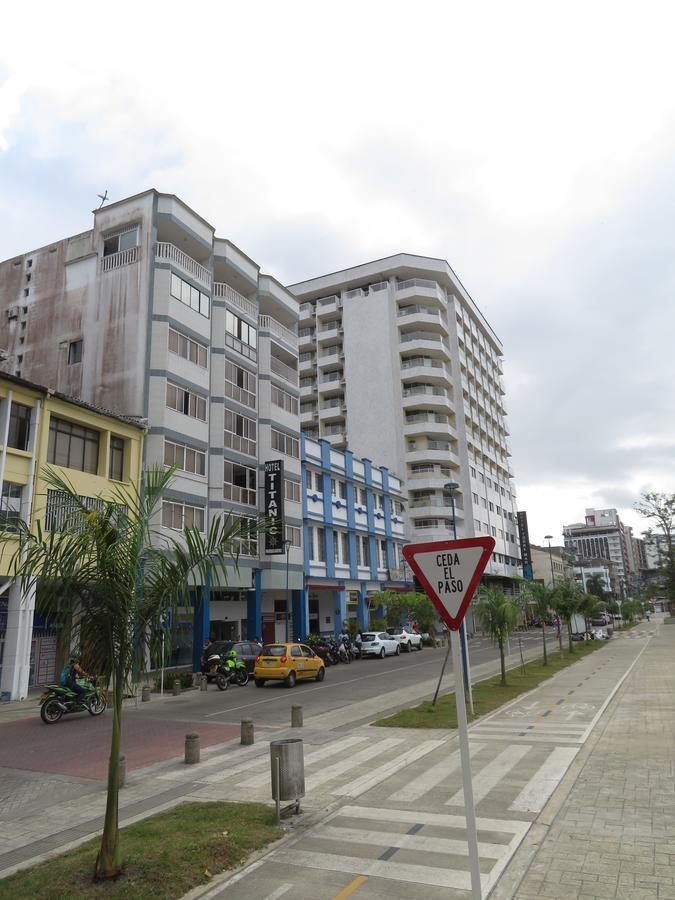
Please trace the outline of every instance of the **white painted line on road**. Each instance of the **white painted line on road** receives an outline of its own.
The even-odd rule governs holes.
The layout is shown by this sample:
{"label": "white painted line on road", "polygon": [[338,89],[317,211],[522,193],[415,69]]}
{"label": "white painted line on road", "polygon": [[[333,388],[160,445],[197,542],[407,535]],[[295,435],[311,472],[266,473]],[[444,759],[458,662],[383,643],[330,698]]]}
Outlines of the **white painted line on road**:
{"label": "white painted line on road", "polygon": [[[351,769],[354,765],[368,760],[377,755],[403,743],[403,739],[387,739],[348,756],[339,762],[324,768],[318,773],[312,776],[306,777],[306,792]],[[309,765],[340,753],[345,747],[344,742],[336,742],[322,748],[318,751],[305,757],[305,765]],[[257,787],[268,783],[270,779],[270,771],[263,774],[252,777],[240,782],[241,787]],[[360,741],[366,740],[365,735]]]}
{"label": "white painted line on road", "polygon": [[340,796],[357,797],[410,763],[426,755],[445,743],[445,739],[424,742],[396,759],[387,763],[351,782],[343,786],[334,793]]}
{"label": "white painted line on road", "polygon": [[482,729],[476,736],[485,740],[492,740],[498,742],[537,743],[560,744],[568,744],[581,745],[581,737],[562,734],[556,732],[538,735],[532,732],[528,732],[523,734],[517,731],[510,733],[499,732],[488,729],[484,731]]}
{"label": "white painted line on road", "polygon": [[[421,773],[415,778],[411,780],[389,797],[388,800],[394,802],[408,802],[416,800],[437,786],[461,765],[460,751],[456,750],[447,758]],[[484,748],[485,744],[472,742],[470,746],[473,753],[477,753]]]}
{"label": "white painted line on road", "polygon": [[541,811],[567,770],[572,761],[580,750],[575,747],[556,747],[522,790],[509,807],[510,811],[516,811],[537,813]]}
{"label": "white painted line on road", "polygon": [[[465,831],[466,827],[466,820],[464,815],[459,815],[413,810],[404,810],[346,805],[338,810],[331,816],[331,820],[344,817],[371,820],[377,823],[384,821],[414,824],[437,825],[443,827],[456,828]],[[476,819],[478,830],[510,833],[516,835],[524,833],[531,823],[527,822],[479,817]]]}
{"label": "white painted line on road", "polygon": [[620,679],[602,705],[592,720],[582,738],[580,742],[585,743],[585,742],[595,726],[597,722],[621,686],[641,657],[647,648],[654,634],[652,634],[647,640],[634,661],[629,668]]}
{"label": "white painted line on road", "polygon": [[281,885],[275,890],[264,898],[264,900],[277,900],[293,888],[293,884],[286,883]]}
{"label": "white painted line on road", "polygon": [[[478,804],[501,780],[533,747],[526,744],[512,744],[503,751],[474,777],[473,784],[474,804]],[[460,806],[464,804],[464,792],[462,788],[447,801],[445,805]]]}
{"label": "white painted line on road", "polygon": [[[468,844],[466,840],[434,837],[418,834],[413,835],[393,833],[389,831],[380,831],[364,830],[327,825],[320,826],[310,834],[312,839],[317,838],[336,842],[341,841],[362,845],[367,844],[375,846],[394,847],[422,852],[451,853],[463,856],[468,855]],[[508,848],[508,844],[499,844],[484,842],[478,844],[481,856],[492,859],[499,859]]]}
{"label": "white painted line on road", "polygon": [[431,867],[427,865],[418,865],[398,863],[391,860],[371,860],[360,857],[350,857],[341,855],[297,850],[279,850],[274,855],[275,863],[347,874],[380,877],[401,882],[465,890],[469,890],[471,886],[470,873],[466,871]]}

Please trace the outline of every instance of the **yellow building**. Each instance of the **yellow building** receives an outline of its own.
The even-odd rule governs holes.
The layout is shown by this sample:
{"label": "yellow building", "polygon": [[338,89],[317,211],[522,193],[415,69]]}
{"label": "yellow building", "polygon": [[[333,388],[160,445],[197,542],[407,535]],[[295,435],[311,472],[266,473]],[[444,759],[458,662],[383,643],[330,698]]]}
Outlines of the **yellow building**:
{"label": "yellow building", "polygon": [[[117,484],[139,480],[142,468],[144,427],[140,423],[112,414],[13,376],[0,373],[0,529],[11,531],[13,521],[20,517],[34,526],[38,520],[44,530],[59,529],[63,519],[63,505],[59,492],[49,488],[42,477],[46,466],[62,472],[84,500],[95,508],[99,499],[109,497]],[[0,544],[0,695],[3,700],[25,699],[30,685],[47,683],[55,678],[57,668],[57,634],[44,619],[35,615],[35,590],[22,594],[20,584],[11,582],[10,566],[15,544],[11,541]]]}

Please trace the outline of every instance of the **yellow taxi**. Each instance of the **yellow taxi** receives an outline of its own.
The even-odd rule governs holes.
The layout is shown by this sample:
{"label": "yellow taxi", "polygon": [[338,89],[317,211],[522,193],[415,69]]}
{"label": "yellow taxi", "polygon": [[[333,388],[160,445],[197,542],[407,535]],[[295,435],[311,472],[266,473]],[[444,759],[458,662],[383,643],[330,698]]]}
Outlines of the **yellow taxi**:
{"label": "yellow taxi", "polygon": [[325,674],[324,661],[309,647],[299,643],[272,643],[264,645],[260,653],[256,658],[254,668],[254,680],[257,687],[263,687],[266,681],[283,681],[286,687],[294,687],[298,679],[313,679],[318,682],[323,681]]}

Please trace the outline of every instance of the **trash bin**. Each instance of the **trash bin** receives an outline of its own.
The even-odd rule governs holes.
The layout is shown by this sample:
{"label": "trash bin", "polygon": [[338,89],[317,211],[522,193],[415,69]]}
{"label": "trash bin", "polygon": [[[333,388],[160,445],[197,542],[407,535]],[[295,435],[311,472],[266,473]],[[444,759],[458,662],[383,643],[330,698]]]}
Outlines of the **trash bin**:
{"label": "trash bin", "polygon": [[[270,742],[271,781],[272,785],[272,798],[278,801],[297,801],[305,795],[303,739],[283,739]],[[278,763],[278,786],[277,783],[277,759]]]}

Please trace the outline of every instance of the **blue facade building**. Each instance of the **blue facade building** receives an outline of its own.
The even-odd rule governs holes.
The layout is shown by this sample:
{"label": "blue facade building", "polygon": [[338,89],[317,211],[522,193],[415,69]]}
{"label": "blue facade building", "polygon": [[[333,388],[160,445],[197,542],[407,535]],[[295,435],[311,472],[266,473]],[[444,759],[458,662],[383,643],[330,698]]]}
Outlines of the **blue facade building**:
{"label": "blue facade building", "polygon": [[[363,629],[369,626],[370,599],[373,594],[386,589],[405,591],[413,589],[411,572],[406,572],[401,550],[405,540],[402,482],[385,467],[378,467],[369,460],[356,458],[349,450],[337,450],[326,440],[314,440],[301,435],[304,567],[306,586],[303,599],[306,605],[299,623],[312,633],[338,633],[347,619],[356,618]],[[304,638],[303,631],[295,635]]]}

